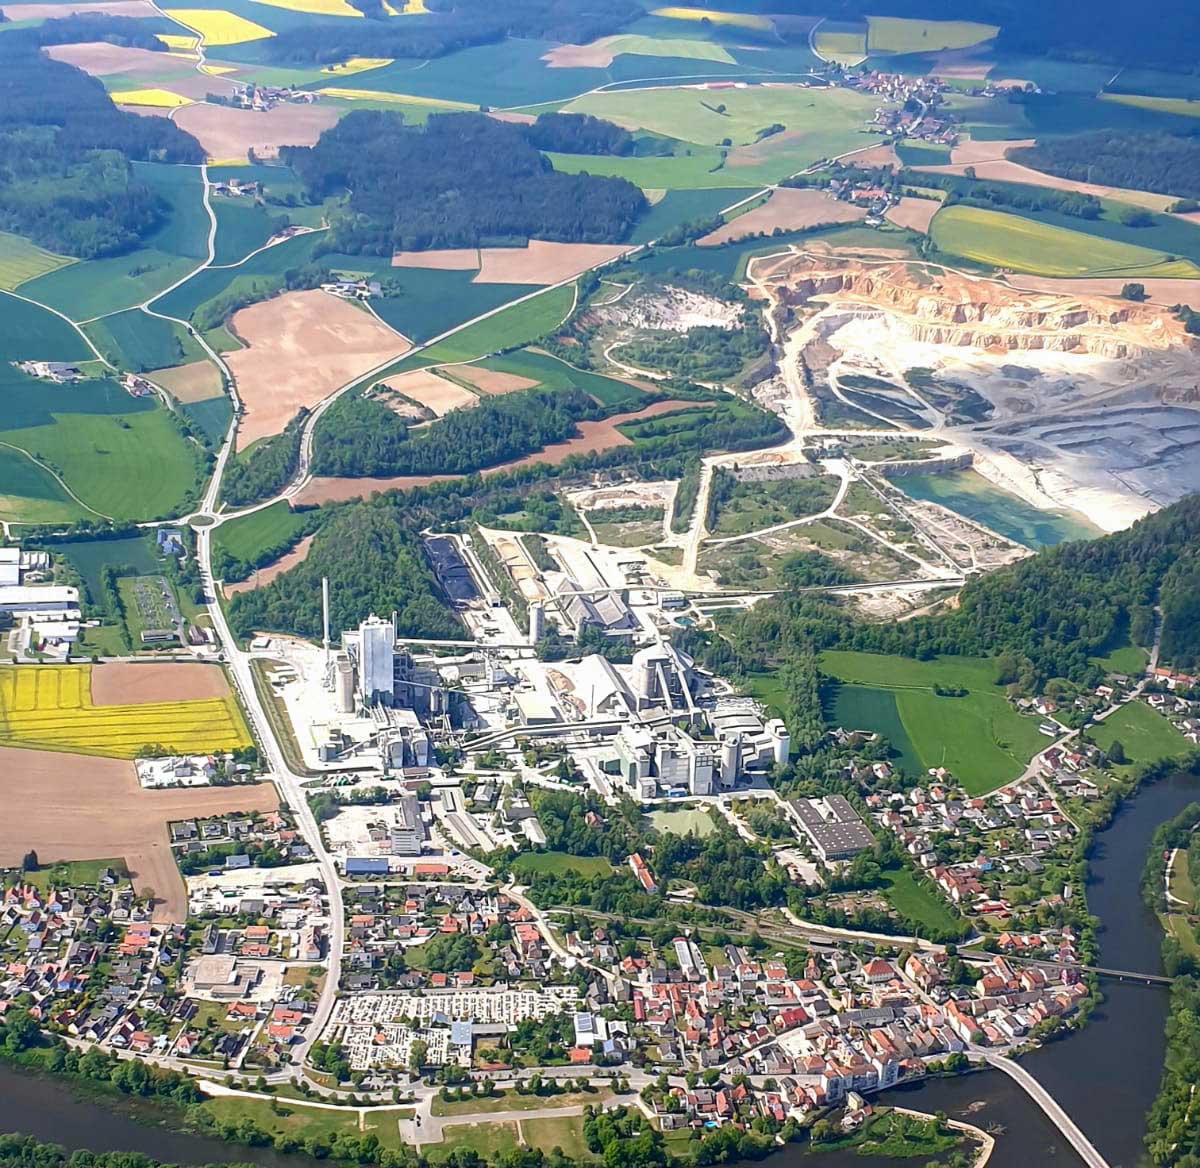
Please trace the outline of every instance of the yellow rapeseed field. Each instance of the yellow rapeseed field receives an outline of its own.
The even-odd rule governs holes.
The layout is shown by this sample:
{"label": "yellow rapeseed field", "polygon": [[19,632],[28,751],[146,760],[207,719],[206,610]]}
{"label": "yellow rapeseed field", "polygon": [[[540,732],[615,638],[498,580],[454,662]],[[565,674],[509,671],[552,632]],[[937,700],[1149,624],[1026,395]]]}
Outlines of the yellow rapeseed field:
{"label": "yellow rapeseed field", "polygon": [[368,71],[386,66],[393,62],[393,58],[379,58],[353,57],[339,64],[326,66],[321,69],[322,74],[347,75]]}
{"label": "yellow rapeseed field", "polygon": [[252,742],[235,697],[126,705],[94,706],[91,700],[89,664],[72,666],[0,667],[0,745],[49,749],[120,758],[135,758],[145,746],[156,744],[181,753],[204,753],[246,746]]}
{"label": "yellow rapeseed field", "polygon": [[320,95],[347,100],[369,100],[390,104],[419,106],[433,109],[452,110],[478,110],[478,105],[435,98],[431,98],[380,91],[338,87],[323,87],[318,91]]}
{"label": "yellow rapeseed field", "polygon": [[157,34],[155,38],[159,40],[169,49],[179,51],[194,51],[197,44],[197,37],[190,35],[164,34]]}
{"label": "yellow rapeseed field", "polygon": [[352,7],[344,0],[256,0],[256,2],[269,6],[310,14],[332,16],[362,17],[363,13]]}
{"label": "yellow rapeseed field", "polygon": [[208,46],[243,43],[276,35],[271,30],[226,10],[174,8],[165,10],[166,15],[198,33]]}
{"label": "yellow rapeseed field", "polygon": [[713,24],[732,26],[758,30],[765,30],[771,28],[771,21],[766,16],[712,10],[685,6],[670,6],[652,10],[653,15],[666,18],[698,22],[706,20]]}
{"label": "yellow rapeseed field", "polygon": [[110,92],[110,98],[116,104],[131,106],[139,106],[159,108],[175,108],[191,104],[191,100],[168,90],[159,88],[146,88],[146,89],[115,91]]}

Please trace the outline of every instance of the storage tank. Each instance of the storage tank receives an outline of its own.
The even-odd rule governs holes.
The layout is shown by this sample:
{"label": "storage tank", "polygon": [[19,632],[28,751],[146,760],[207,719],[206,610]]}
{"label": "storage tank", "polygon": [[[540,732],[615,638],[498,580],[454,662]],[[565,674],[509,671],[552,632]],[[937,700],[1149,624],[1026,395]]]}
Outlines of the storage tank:
{"label": "storage tank", "polygon": [[337,710],[342,713],[350,713],[354,712],[355,682],[354,668],[347,654],[339,653],[336,659],[336,674],[335,683]]}
{"label": "storage tank", "polygon": [[739,772],[741,749],[741,734],[736,734],[723,740],[721,744],[721,779],[723,785],[729,787],[735,784]]}
{"label": "storage tank", "polygon": [[783,721],[778,718],[770,722],[767,728],[770,734],[773,747],[774,760],[777,765],[786,765],[790,757],[790,736]]}

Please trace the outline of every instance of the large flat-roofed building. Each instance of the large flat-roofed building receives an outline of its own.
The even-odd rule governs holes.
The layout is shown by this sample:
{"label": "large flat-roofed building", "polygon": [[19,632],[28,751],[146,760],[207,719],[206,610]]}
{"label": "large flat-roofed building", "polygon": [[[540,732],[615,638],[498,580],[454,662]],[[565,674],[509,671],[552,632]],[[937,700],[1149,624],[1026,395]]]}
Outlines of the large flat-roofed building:
{"label": "large flat-roofed building", "polygon": [[420,815],[418,798],[414,795],[402,797],[397,806],[397,817],[391,832],[391,853],[400,856],[420,856],[424,835],[424,829]]}
{"label": "large flat-roofed building", "polygon": [[76,587],[51,585],[41,586],[29,586],[12,585],[0,587],[0,612],[6,612],[18,617],[38,613],[58,613],[65,619],[77,618],[79,614],[79,591]]}
{"label": "large flat-roofed building", "polygon": [[874,846],[874,837],[849,802],[842,795],[834,795],[821,799],[793,799],[790,804],[802,828],[823,861],[847,860]]}

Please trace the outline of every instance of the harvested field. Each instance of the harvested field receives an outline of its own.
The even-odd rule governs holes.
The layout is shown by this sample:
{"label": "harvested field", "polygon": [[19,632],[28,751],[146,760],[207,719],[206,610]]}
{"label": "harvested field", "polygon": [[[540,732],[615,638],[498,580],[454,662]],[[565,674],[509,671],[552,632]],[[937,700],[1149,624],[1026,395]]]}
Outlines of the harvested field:
{"label": "harvested field", "polygon": [[925,199],[903,196],[898,204],[888,209],[884,216],[893,224],[920,232],[924,234],[928,232],[930,222],[941,206],[941,201],[933,199]]}
{"label": "harvested field", "polygon": [[[180,111],[175,119],[180,128],[193,135],[212,159],[244,159],[252,149],[258,158],[276,157],[282,145],[312,146],[323,132],[338,121],[338,111],[328,106],[294,104],[284,102],[267,111],[244,110],[201,104]],[[203,82],[211,89],[212,79]]]}
{"label": "harvested field", "polygon": [[310,408],[343,385],[405,353],[411,346],[370,314],[345,300],[314,290],[287,293],[237,311],[231,320],[233,331],[248,347],[225,355],[247,410],[237,433],[239,450],[260,438],[280,433],[301,406]]}
{"label": "harvested field", "polygon": [[251,740],[239,707],[233,695],[193,700],[174,700],[160,696],[154,701],[101,706],[93,704],[90,688],[91,665],[28,667],[0,667],[0,743],[18,747],[30,747],[118,758],[135,758],[150,744],[183,753],[205,753],[249,745]]}
{"label": "harvested field", "polygon": [[222,584],[222,590],[227,597],[270,584],[275,578],[285,573],[305,560],[316,534],[305,537],[291,550],[272,563],[256,570],[250,578],[245,581],[231,584]]}
{"label": "harvested field", "polygon": [[1009,149],[1035,145],[1035,139],[1018,139],[989,141],[968,139],[960,142],[951,149],[951,163],[955,165],[976,165],[980,163],[1005,159]]}
{"label": "harvested field", "polygon": [[866,215],[865,209],[832,198],[824,192],[811,189],[778,188],[765,203],[739,216],[696,241],[700,246],[711,247],[718,246],[761,233],[769,234],[778,229],[789,231],[801,230],[823,224],[861,221]]}
{"label": "harvested field", "polygon": [[498,121],[512,124],[527,125],[533,124],[536,120],[535,115],[503,110],[490,110],[487,115]]}
{"label": "harvested field", "polygon": [[0,866],[19,865],[24,854],[32,847],[43,863],[123,857],[136,889],[155,892],[154,920],[180,923],[186,919],[187,891],[170,847],[166,824],[174,820],[232,812],[266,812],[278,808],[278,796],[273,784],[263,783],[246,786],[147,790],[140,788],[132,762],[39,751],[0,747],[0,794],[7,812],[0,826]]}
{"label": "harvested field", "polygon": [[112,662],[91,667],[90,697],[94,706],[132,705],[161,702],[166,697],[173,701],[220,699],[229,696],[230,690],[226,676],[218,665],[182,662],[178,663],[149,663]]}
{"label": "harvested field", "polygon": [[[1120,277],[1102,278],[1054,278],[1015,273],[1007,276],[1007,282],[1018,289],[1069,295],[1101,295],[1119,298],[1126,280]],[[1144,286],[1148,301],[1171,306],[1181,303],[1200,311],[1200,281],[1192,279],[1151,278],[1137,280]]]}
{"label": "harvested field", "polygon": [[149,0],[103,0],[97,3],[21,3],[0,5],[0,10],[8,21],[43,20],[64,18],[80,13],[119,17],[150,18],[159,15]]}
{"label": "harvested field", "polygon": [[[973,166],[977,178],[981,180],[1027,184],[1050,189],[1087,194],[1103,199],[1108,198],[1135,204],[1153,211],[1164,211],[1175,199],[1171,196],[1118,188],[1062,178],[1041,172],[1007,159],[997,159],[973,163],[954,163],[945,166],[915,167],[913,170],[955,175],[962,175],[968,165]],[[1013,142],[1006,145],[1013,146],[1028,144]],[[957,147],[952,154],[952,158],[959,152]]]}
{"label": "harvested field", "polygon": [[485,248],[480,251],[481,265],[473,283],[552,285],[571,278],[601,263],[616,258],[631,249],[626,244],[576,244],[531,240],[526,248]]}
{"label": "harvested field", "polygon": [[449,481],[462,476],[448,475],[416,476],[372,477],[315,477],[309,480],[291,501],[297,506],[316,505],[368,498],[374,493],[408,489],[420,486],[427,486],[436,482]]}
{"label": "harvested field", "polygon": [[455,271],[471,271],[478,270],[480,266],[479,250],[474,248],[446,249],[424,251],[410,251],[398,252],[393,255],[391,263],[392,267]]}
{"label": "harvested field", "polygon": [[700,61],[707,60],[730,64],[735,63],[727,49],[714,41],[652,37],[632,34],[603,37],[586,45],[566,44],[556,46],[540,58],[551,68],[608,68],[617,56],[628,54],[655,57],[673,57]]}
{"label": "harvested field", "polygon": [[[631,440],[616,428],[622,424],[696,406],[696,402],[667,400],[653,403],[643,410],[619,414],[600,421],[586,421],[578,424],[579,435],[526,456],[482,471],[484,477],[524,466],[539,464],[558,465],[573,455],[599,452],[631,444]],[[403,476],[368,478],[319,477],[311,479],[293,499],[293,506],[316,505],[368,497],[374,492],[409,489],[464,477],[440,474],[429,476]]]}
{"label": "harvested field", "polygon": [[188,364],[156,370],[145,375],[151,380],[168,390],[180,403],[185,404],[208,400],[222,394],[222,381],[220,373],[212,363],[205,359]]}
{"label": "harvested field", "polygon": [[521,375],[488,369],[473,365],[457,365],[448,367],[457,378],[468,383],[480,392],[489,395],[500,395],[537,386],[539,382]]}
{"label": "harvested field", "polygon": [[388,387],[421,404],[440,417],[454,409],[477,405],[479,399],[471,392],[429,370],[418,370],[387,381]]}
{"label": "harvested field", "polygon": [[879,144],[853,153],[845,157],[844,161],[863,168],[871,168],[889,166],[899,169],[901,164],[892,144]]}
{"label": "harvested field", "polygon": [[933,64],[929,71],[930,75],[942,78],[981,81],[986,78],[994,63],[986,56],[987,46],[976,46],[971,48],[946,50],[938,53],[934,56]]}
{"label": "harvested field", "polygon": [[177,77],[181,79],[195,75],[195,65],[193,60],[168,53],[115,45],[104,42],[86,42],[75,44],[53,45],[44,50],[53,58],[74,66],[93,76],[119,74],[132,77],[149,76],[160,82]]}

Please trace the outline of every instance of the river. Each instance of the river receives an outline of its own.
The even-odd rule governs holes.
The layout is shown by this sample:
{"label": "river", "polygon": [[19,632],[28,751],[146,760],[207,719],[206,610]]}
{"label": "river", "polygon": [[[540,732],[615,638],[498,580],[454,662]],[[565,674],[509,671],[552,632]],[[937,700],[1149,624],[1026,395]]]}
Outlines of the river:
{"label": "river", "polygon": [[[1163,988],[1104,980],[1105,1001],[1082,1032],[1025,1058],[1024,1065],[1050,1090],[1114,1168],[1135,1168],[1141,1158],[1145,1115],[1156,1094],[1163,1064],[1168,996]],[[165,1161],[182,1164],[249,1162],[264,1168],[315,1168],[310,1160],[183,1133],[166,1126],[159,1108],[79,1095],[63,1081],[31,1076],[0,1064],[0,1131],[18,1131],[74,1149],[138,1151]],[[1159,923],[1141,899],[1138,883],[1154,830],[1200,796],[1200,779],[1179,774],[1149,785],[1121,808],[1109,829],[1095,837],[1086,892],[1090,910],[1104,922],[1100,937],[1101,964],[1115,968],[1161,973]],[[881,1100],[925,1112],[938,1111],[999,1134],[989,1168],[1076,1168],[1082,1163],[1040,1110],[1017,1085],[997,1071],[987,1071],[961,1077],[928,1081],[887,1092]],[[852,1150],[815,1154],[793,1145],[769,1160],[773,1168],[919,1168],[914,1160],[865,1159]]]}

